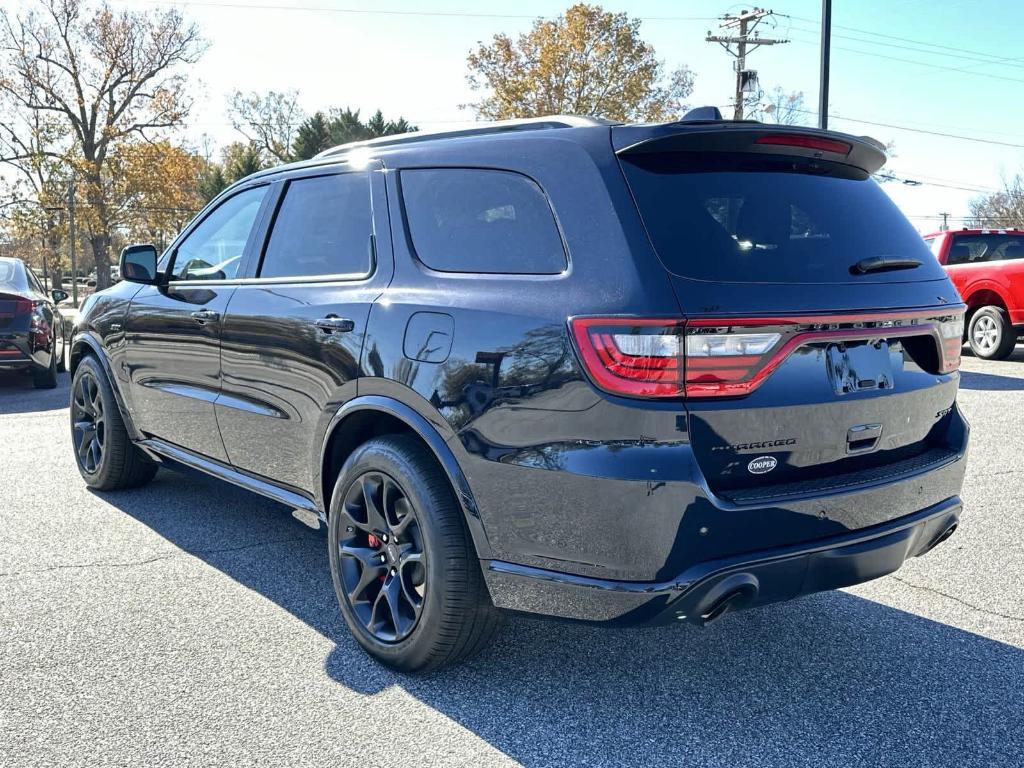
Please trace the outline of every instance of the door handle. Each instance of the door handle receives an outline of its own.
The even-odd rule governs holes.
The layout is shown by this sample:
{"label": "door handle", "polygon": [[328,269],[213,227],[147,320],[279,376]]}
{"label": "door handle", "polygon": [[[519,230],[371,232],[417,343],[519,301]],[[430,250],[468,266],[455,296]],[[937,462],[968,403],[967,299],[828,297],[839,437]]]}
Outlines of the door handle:
{"label": "door handle", "polygon": [[190,313],[192,318],[193,318],[200,324],[204,324],[207,322],[213,322],[218,320],[220,316],[218,312],[211,310],[206,309],[195,311]]}
{"label": "door handle", "polygon": [[338,333],[350,332],[354,330],[355,324],[353,320],[332,315],[316,320],[314,324],[317,328],[327,333],[340,332]]}

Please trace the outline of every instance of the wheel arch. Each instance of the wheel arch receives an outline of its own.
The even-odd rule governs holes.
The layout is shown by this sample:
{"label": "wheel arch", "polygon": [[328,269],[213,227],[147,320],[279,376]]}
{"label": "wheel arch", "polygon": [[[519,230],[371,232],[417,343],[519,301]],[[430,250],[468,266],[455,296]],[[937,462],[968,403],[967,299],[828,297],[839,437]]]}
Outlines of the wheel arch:
{"label": "wheel arch", "polygon": [[414,435],[431,451],[452,487],[475,545],[478,557],[486,559],[490,556],[490,549],[476,503],[467,479],[452,450],[441,434],[424,416],[408,405],[392,397],[381,395],[363,395],[348,401],[336,412],[325,433],[315,486],[318,506],[329,515],[330,497],[337,474],[344,462],[358,446],[373,437],[385,434],[405,433]]}
{"label": "wheel arch", "polygon": [[967,307],[967,315],[968,319],[976,310],[984,306],[998,306],[1004,310],[1008,310],[1009,305],[1004,296],[996,289],[989,287],[979,287],[971,292],[965,299]]}
{"label": "wheel arch", "polygon": [[99,363],[111,387],[123,421],[130,438],[134,442],[143,438],[136,428],[121,391],[117,378],[114,374],[108,358],[100,341],[87,332],[78,332],[72,337],[68,366],[69,377],[73,380],[78,367],[86,356],[94,357]]}

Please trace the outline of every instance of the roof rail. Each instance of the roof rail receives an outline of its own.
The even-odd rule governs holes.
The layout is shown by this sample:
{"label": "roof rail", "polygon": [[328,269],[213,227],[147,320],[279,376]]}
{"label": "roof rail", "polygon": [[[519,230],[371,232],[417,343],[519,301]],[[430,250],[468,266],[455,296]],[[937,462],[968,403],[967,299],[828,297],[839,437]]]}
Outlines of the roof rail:
{"label": "roof rail", "polygon": [[468,122],[460,126],[436,131],[421,131],[398,134],[367,140],[346,143],[325,150],[314,157],[323,158],[341,154],[356,148],[400,145],[439,139],[466,137],[478,135],[559,128],[588,127],[620,124],[614,121],[588,116],[553,115],[540,117],[483,122]]}

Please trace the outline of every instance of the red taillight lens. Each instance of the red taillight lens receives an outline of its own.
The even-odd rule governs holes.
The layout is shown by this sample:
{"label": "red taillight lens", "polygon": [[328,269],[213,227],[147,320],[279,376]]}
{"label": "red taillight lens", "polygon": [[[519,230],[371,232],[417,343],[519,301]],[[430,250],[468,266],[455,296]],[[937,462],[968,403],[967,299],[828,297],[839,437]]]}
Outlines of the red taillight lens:
{"label": "red taillight lens", "polygon": [[572,333],[586,369],[596,384],[610,393],[644,397],[675,397],[683,394],[683,321],[619,318],[577,318],[570,321]]}
{"label": "red taillight lens", "polygon": [[38,303],[26,298],[19,297],[15,299],[14,306],[14,311],[16,315],[24,314],[28,314],[32,312],[38,304]]}
{"label": "red taillight lens", "polygon": [[755,143],[765,145],[789,146],[817,150],[844,155],[848,155],[852,149],[852,145],[841,141],[819,137],[796,134],[769,134],[756,139]]}
{"label": "red taillight lens", "polygon": [[964,315],[961,314],[941,319],[938,323],[938,329],[942,348],[941,372],[946,373],[954,371],[960,368],[964,328]]}

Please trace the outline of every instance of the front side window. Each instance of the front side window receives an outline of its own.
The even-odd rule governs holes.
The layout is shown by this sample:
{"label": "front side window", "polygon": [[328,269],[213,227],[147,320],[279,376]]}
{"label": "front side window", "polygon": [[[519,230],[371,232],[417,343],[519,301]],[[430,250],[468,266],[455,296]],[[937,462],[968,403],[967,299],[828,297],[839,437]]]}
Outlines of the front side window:
{"label": "front side window", "polygon": [[195,228],[177,248],[172,267],[172,280],[222,280],[236,277],[240,268],[246,243],[268,187],[259,187],[243,191],[223,202]]}
{"label": "front side window", "polygon": [[275,218],[259,272],[260,278],[315,277],[335,276],[360,277],[368,275],[372,270],[372,214],[369,176],[365,173],[349,173],[294,180],[289,183]]}
{"label": "front side window", "polygon": [[567,268],[566,254],[549,203],[538,185],[529,178],[513,172],[475,169],[416,169],[401,171],[401,189],[410,236],[417,258],[431,269],[448,272],[520,274],[559,274]]}

